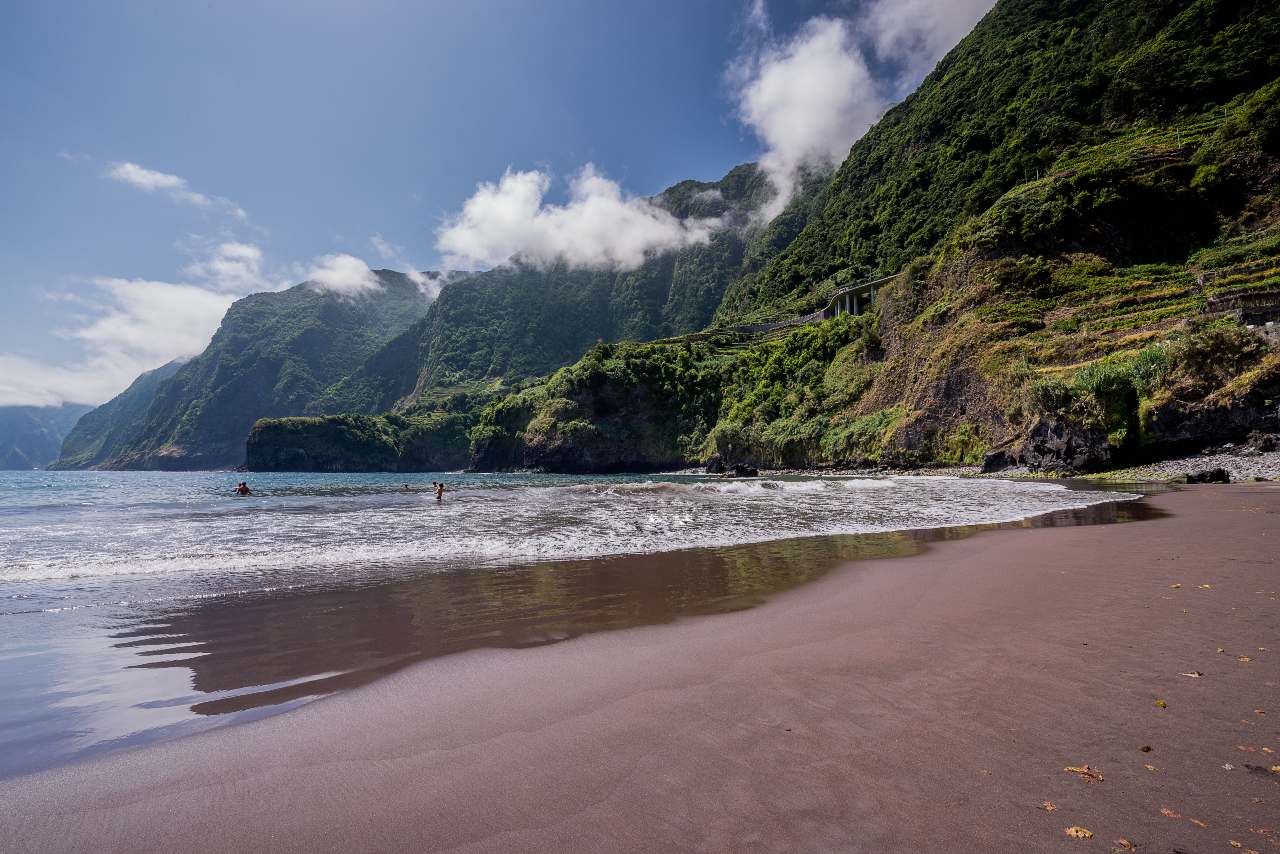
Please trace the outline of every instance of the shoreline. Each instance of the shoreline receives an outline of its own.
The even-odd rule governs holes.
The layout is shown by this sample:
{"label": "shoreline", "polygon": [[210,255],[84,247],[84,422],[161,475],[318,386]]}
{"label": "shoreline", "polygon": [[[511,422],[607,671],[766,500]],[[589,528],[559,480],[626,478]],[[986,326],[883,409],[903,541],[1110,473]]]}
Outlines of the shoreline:
{"label": "shoreline", "polygon": [[[271,718],[0,782],[0,802],[11,819],[0,832],[4,850],[513,850],[929,850],[1017,844],[1020,850],[1062,850],[1065,826],[1085,825],[1104,841],[1127,838],[1146,849],[1227,850],[1230,839],[1260,851],[1280,842],[1274,819],[1280,776],[1273,774],[1280,710],[1264,708],[1278,693],[1277,565],[1272,542],[1280,533],[1280,488],[1245,485],[1189,488],[1144,499],[1169,515],[1121,525],[999,529],[930,544],[920,555],[856,562],[745,611],[590,635],[533,649],[473,651],[419,663],[364,687]],[[1106,780],[1092,784],[1060,769],[1087,764],[1103,771]]]}

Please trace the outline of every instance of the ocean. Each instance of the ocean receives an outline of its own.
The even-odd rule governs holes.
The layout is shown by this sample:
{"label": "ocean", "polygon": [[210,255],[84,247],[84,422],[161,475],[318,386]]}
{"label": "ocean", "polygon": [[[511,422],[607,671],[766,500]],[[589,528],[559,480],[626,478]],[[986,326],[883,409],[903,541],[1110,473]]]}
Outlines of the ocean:
{"label": "ocean", "polygon": [[[0,776],[8,776],[282,711],[361,684],[425,658],[489,646],[515,647],[560,641],[580,634],[743,608],[855,558],[905,553],[935,535],[909,533],[1015,522],[1112,504],[1133,494],[1075,490],[1061,484],[933,477],[771,477],[730,480],[690,474],[594,477],[524,474],[282,474],[0,471]],[[233,487],[247,478],[255,494],[237,497]],[[448,485],[443,501],[434,498],[433,479]]]}

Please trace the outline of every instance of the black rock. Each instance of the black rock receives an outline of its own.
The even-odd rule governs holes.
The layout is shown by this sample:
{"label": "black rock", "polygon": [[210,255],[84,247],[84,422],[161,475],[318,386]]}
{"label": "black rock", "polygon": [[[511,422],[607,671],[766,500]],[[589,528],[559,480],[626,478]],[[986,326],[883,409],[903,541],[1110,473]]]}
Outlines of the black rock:
{"label": "black rock", "polygon": [[734,464],[730,470],[731,475],[735,477],[755,477],[759,476],[759,470],[755,467],[742,464]]}
{"label": "black rock", "polygon": [[1105,432],[1094,429],[1086,429],[1067,421],[1050,417],[1043,417],[1030,432],[1021,451],[1022,462],[1033,470],[1045,470],[1071,472],[1095,471],[1106,468],[1111,459],[1111,451]]}
{"label": "black rock", "polygon": [[726,469],[724,461],[720,454],[714,454],[707,460],[705,471],[708,474],[723,474]]}
{"label": "black rock", "polygon": [[1006,470],[1019,464],[1018,457],[1007,449],[1003,448],[990,451],[985,455],[981,469],[983,473],[993,473]]}
{"label": "black rock", "polygon": [[1219,483],[1230,483],[1230,475],[1224,468],[1214,468],[1186,474],[1186,482],[1190,484]]}

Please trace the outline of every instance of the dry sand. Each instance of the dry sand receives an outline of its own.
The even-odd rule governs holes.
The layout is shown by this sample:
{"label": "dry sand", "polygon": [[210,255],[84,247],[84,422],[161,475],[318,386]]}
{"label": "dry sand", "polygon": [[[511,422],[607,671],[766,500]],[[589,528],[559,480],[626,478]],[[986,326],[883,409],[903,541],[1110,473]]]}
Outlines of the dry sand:
{"label": "dry sand", "polygon": [[[591,636],[531,650],[473,652],[427,662],[363,688],[273,718],[0,783],[1,851],[583,851],[1110,851],[1126,838],[1141,852],[1280,851],[1280,721],[1280,487],[1243,485],[1197,487],[1146,499],[1169,516],[1121,525],[997,531],[931,546],[923,555],[857,563],[751,611]],[[1104,779],[1092,782],[1063,768],[1087,765]],[[1090,829],[1093,839],[1068,838],[1072,825]]]}

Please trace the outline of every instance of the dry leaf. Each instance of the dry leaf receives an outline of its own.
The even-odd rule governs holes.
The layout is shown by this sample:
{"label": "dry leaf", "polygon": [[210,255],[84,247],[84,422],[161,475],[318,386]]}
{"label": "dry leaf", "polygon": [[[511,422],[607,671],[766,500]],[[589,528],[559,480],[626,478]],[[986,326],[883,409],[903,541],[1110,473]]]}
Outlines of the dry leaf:
{"label": "dry leaf", "polygon": [[1159,699],[1155,701],[1154,705],[1159,708],[1164,709],[1168,707],[1168,704],[1163,699]]}
{"label": "dry leaf", "polygon": [[1199,585],[1200,590],[1201,589],[1212,589],[1210,584],[1203,584]]}
{"label": "dry leaf", "polygon": [[1171,590],[1172,589],[1179,589],[1183,586],[1179,583],[1175,583],[1170,585]]}
{"label": "dry leaf", "polygon": [[1145,745],[1139,748],[1141,752],[1147,753],[1152,752],[1152,747],[1148,745]]}
{"label": "dry leaf", "polygon": [[1171,818],[1182,818],[1181,814],[1167,807],[1162,807],[1160,811],[1162,815]]}
{"label": "dry leaf", "polygon": [[1254,712],[1258,715],[1264,715],[1266,714],[1265,710],[1261,709],[1255,709]]}
{"label": "dry leaf", "polygon": [[1115,840],[1115,848],[1113,848],[1113,852],[1133,852],[1137,850],[1137,848],[1135,844],[1125,838],[1120,838]]}
{"label": "dry leaf", "polygon": [[1243,848],[1242,844],[1238,841],[1234,840],[1229,840],[1230,846],[1234,848]]}
{"label": "dry leaf", "polygon": [[1204,822],[1198,819],[1193,818],[1189,818],[1190,822],[1195,825],[1202,828],[1208,828],[1208,825]]}
{"label": "dry leaf", "polygon": [[1150,764],[1145,764],[1144,767],[1148,770],[1154,772],[1158,770],[1156,767]]}
{"label": "dry leaf", "polygon": [[1252,746],[1242,745],[1236,745],[1237,749],[1244,752],[1251,752],[1249,753],[1257,752],[1257,748]]}
{"label": "dry leaf", "polygon": [[1094,836],[1093,832],[1083,827],[1077,826],[1073,826],[1065,829],[1065,833],[1070,837],[1074,838],[1085,839],[1091,838]]}
{"label": "dry leaf", "polygon": [[1095,781],[1100,782],[1104,780],[1102,772],[1086,764],[1082,766],[1069,766],[1064,768],[1064,771],[1076,774],[1087,781],[1093,782]]}
{"label": "dry leaf", "polygon": [[1275,752],[1274,750],[1268,747],[1262,747],[1262,752],[1270,754]]}
{"label": "dry leaf", "polygon": [[1253,661],[1252,657],[1246,655],[1242,655],[1237,657],[1238,662],[1247,663]]}
{"label": "dry leaf", "polygon": [[1272,773],[1280,774],[1280,765],[1273,765],[1270,769]]}
{"label": "dry leaf", "polygon": [[1198,671],[1182,672],[1178,675],[1193,678],[1200,678],[1204,676],[1203,672]]}
{"label": "dry leaf", "polygon": [[1052,812],[1058,810],[1055,804],[1048,800],[1044,800],[1041,805],[1041,808],[1047,812]]}
{"label": "dry leaf", "polygon": [[1226,652],[1224,648],[1219,647],[1216,650],[1218,654],[1222,654]]}
{"label": "dry leaf", "polygon": [[1226,763],[1222,766],[1223,769],[1228,771],[1233,770],[1235,766],[1230,763]]}

